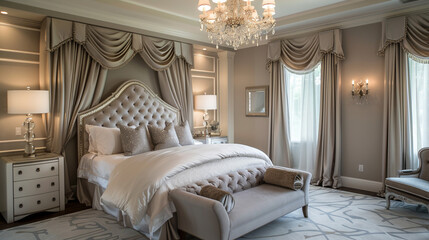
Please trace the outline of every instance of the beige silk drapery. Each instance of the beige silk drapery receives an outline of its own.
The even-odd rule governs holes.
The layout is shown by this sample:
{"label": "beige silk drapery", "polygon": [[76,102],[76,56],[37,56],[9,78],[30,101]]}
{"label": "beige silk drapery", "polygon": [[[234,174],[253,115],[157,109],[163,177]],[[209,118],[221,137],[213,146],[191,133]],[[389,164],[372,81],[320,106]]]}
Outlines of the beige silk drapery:
{"label": "beige silk drapery", "polygon": [[398,170],[402,170],[406,166],[406,162],[410,161],[412,152],[410,145],[412,134],[409,128],[410,114],[410,106],[408,70],[407,58],[411,57],[415,60],[420,62],[429,63],[429,14],[421,14],[423,15],[404,16],[388,19],[383,22],[383,26],[382,39],[379,50],[379,54],[385,57],[384,101],[382,165],[382,176],[383,182],[386,177],[392,177],[397,175]]}
{"label": "beige silk drapery", "polygon": [[[180,79],[186,87],[176,89],[178,85],[168,84],[161,88],[161,93],[168,103],[178,108],[183,116],[182,120],[187,120],[192,126],[192,110],[193,98],[186,89],[192,89],[190,77],[190,67],[193,63],[193,45],[145,36],[139,34],[126,32],[48,17],[44,21],[42,25],[40,43],[40,88],[50,90],[50,112],[45,119],[45,123],[47,131],[47,147],[50,151],[65,155],[65,147],[69,141],[76,133],[75,125],[77,117],[77,113],[99,102],[106,78],[107,70],[123,67],[138,53],[152,69],[159,72],[166,71],[171,72],[161,80],[171,82],[183,77],[188,79]],[[66,183],[66,190],[70,195],[71,191],[68,177]],[[64,155],[67,164],[69,159]],[[73,170],[69,169],[66,174]]]}
{"label": "beige silk drapery", "polygon": [[341,148],[340,143],[341,133],[340,110],[340,60],[344,59],[342,44],[341,31],[339,29],[322,32],[303,38],[283,40],[274,42],[269,44],[268,53],[268,59],[270,63],[270,82],[271,86],[270,95],[270,107],[269,154],[275,165],[290,166],[290,148],[287,141],[289,132],[288,127],[287,104],[285,96],[284,77],[282,64],[286,65],[291,71],[302,72],[312,70],[320,62],[322,62],[321,83],[320,118],[316,158],[314,162],[316,170],[313,174],[313,181],[324,186],[330,186],[337,187],[341,186],[340,178]]}
{"label": "beige silk drapery", "polygon": [[190,72],[190,65],[186,63],[184,59],[178,59],[172,63],[170,67],[164,70],[158,72],[158,76],[159,80],[160,88],[163,94],[163,98],[166,102],[173,103],[172,105],[176,106],[180,109],[182,109],[181,116],[181,122],[188,120],[188,124],[192,125],[188,119],[192,119],[193,113],[193,101],[192,103],[193,96],[191,79]]}

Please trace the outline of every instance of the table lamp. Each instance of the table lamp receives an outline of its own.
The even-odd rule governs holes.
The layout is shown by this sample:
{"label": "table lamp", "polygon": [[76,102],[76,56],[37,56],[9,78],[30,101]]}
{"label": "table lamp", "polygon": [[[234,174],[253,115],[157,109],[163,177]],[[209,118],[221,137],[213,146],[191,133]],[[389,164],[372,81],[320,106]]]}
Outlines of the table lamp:
{"label": "table lamp", "polygon": [[24,138],[26,141],[24,156],[29,157],[35,157],[35,148],[33,145],[33,141],[35,137],[33,131],[35,124],[32,118],[32,114],[40,114],[49,112],[49,92],[46,90],[30,90],[30,87],[27,87],[27,90],[7,90],[7,105],[9,114],[26,114],[27,117],[23,124],[27,133],[24,134]]}
{"label": "table lamp", "polygon": [[208,95],[204,94],[206,95],[199,95],[195,96],[195,109],[198,110],[203,110],[205,111],[203,117],[205,129],[205,135],[208,136],[209,134],[208,127],[209,123],[208,125],[209,116],[207,110],[216,110],[217,108],[217,100],[216,95]]}

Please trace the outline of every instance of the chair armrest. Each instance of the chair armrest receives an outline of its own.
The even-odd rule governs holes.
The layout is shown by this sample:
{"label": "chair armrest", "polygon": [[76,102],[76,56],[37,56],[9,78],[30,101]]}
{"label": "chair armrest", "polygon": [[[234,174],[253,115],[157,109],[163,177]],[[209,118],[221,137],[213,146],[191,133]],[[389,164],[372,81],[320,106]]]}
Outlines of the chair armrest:
{"label": "chair armrest", "polygon": [[170,198],[173,202],[176,209],[178,220],[178,228],[195,236],[204,239],[220,239],[225,240],[229,238],[230,228],[230,222],[229,217],[223,205],[218,201],[207,198],[179,189],[175,189],[169,193]]}
{"label": "chair armrest", "polygon": [[403,170],[400,170],[398,171],[398,175],[399,177],[403,176],[407,176],[416,175],[420,173],[420,169],[407,169]]}

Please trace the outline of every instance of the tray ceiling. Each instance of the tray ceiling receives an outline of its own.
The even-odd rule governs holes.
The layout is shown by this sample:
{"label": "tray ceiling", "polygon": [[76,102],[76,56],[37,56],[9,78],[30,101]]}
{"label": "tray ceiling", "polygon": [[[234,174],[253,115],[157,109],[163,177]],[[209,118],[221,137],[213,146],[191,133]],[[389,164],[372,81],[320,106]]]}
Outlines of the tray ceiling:
{"label": "tray ceiling", "polygon": [[[86,22],[130,31],[134,31],[151,35],[187,41],[193,43],[205,44],[209,43],[206,33],[200,31],[198,18],[199,12],[196,8],[198,0],[72,0],[1,0],[0,5],[9,9],[19,9],[48,16]],[[294,36],[314,31],[338,27],[343,28],[376,22],[390,16],[419,11],[429,11],[429,0],[412,1],[405,4],[400,0],[276,0],[276,17],[277,22],[275,38]],[[261,0],[256,0],[252,3],[261,11]]]}

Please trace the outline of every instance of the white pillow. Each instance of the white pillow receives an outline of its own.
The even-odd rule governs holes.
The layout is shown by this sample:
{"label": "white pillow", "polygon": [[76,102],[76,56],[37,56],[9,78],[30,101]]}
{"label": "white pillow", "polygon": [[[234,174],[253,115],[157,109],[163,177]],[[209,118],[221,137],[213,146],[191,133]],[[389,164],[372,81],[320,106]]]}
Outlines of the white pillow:
{"label": "white pillow", "polygon": [[108,155],[115,154],[123,152],[120,133],[120,128],[110,128],[90,125],[86,125],[86,130],[89,135],[89,147],[88,152],[95,153],[101,155]]}

